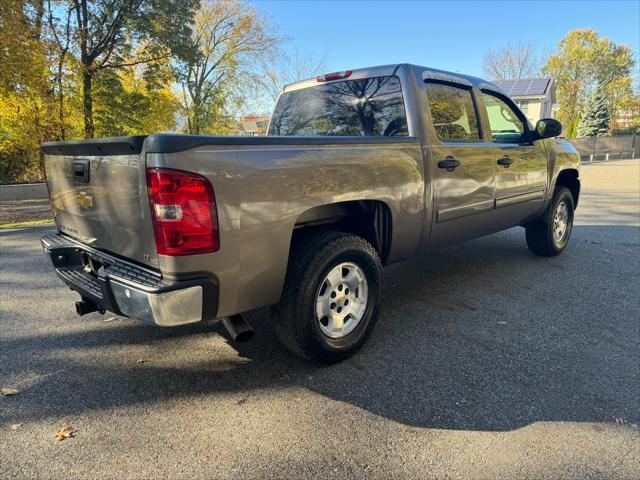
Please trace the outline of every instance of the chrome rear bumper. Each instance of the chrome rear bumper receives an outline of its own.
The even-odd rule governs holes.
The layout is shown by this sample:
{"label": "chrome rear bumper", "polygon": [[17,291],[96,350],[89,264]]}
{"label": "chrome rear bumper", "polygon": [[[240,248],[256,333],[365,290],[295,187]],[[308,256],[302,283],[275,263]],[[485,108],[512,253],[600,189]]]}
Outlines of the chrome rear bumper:
{"label": "chrome rear bumper", "polygon": [[161,326],[175,326],[216,318],[218,294],[218,286],[213,278],[191,278],[174,282],[166,281],[160,273],[92,248],[62,234],[46,235],[41,240],[44,251],[50,259],[58,276],[72,289],[78,292],[85,303],[95,307],[91,311],[108,311]]}

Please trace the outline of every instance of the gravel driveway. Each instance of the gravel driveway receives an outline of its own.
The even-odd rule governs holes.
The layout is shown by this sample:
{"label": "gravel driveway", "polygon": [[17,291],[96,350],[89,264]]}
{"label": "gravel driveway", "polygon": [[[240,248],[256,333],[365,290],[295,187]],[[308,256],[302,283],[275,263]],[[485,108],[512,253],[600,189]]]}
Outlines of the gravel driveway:
{"label": "gravel driveway", "polygon": [[[56,279],[41,252],[38,240],[50,227],[0,231],[0,386],[19,389],[18,395],[0,397],[0,478],[373,478],[638,478],[640,474],[640,204],[640,163],[637,159],[583,167],[583,194],[571,243],[565,254],[556,258],[538,258],[527,252],[523,229],[514,229],[386,269],[385,307],[375,332],[361,353],[339,365],[318,368],[289,354],[278,344],[269,328],[268,309],[247,315],[258,334],[246,344],[231,344],[219,325],[204,324],[164,330],[107,314],[76,317],[73,304],[78,296]],[[76,429],[75,437],[54,443],[54,434],[68,424]]]}

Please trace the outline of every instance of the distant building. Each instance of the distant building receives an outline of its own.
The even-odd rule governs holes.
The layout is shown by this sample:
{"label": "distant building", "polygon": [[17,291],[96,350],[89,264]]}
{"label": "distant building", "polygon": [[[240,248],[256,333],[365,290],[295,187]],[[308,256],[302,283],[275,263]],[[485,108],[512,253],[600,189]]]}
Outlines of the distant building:
{"label": "distant building", "polygon": [[250,114],[239,119],[238,126],[237,135],[246,136],[256,136],[265,135],[270,117],[268,114]]}
{"label": "distant building", "polygon": [[534,125],[540,118],[553,118],[555,114],[556,94],[556,86],[553,79],[545,78],[529,78],[517,80],[496,80],[493,82],[508,94],[516,103],[522,111]]}

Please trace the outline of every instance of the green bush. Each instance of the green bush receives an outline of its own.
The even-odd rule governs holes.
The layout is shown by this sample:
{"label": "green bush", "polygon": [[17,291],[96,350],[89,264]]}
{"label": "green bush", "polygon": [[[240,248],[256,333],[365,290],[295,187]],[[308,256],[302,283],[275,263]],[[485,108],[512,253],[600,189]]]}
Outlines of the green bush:
{"label": "green bush", "polygon": [[615,128],[611,129],[610,134],[612,136],[623,136],[636,135],[640,135],[640,125],[634,125],[636,126],[632,126],[621,128]]}
{"label": "green bush", "polygon": [[27,148],[16,148],[14,149],[0,151],[0,184],[40,182],[44,180],[41,168],[40,151]]}

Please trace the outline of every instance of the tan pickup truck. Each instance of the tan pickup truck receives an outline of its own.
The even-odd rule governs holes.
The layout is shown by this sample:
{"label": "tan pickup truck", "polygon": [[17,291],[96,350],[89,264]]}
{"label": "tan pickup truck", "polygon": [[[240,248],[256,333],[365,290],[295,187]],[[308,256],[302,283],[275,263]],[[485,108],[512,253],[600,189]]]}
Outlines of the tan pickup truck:
{"label": "tan pickup truck", "polygon": [[279,97],[265,137],[231,137],[163,134],[44,144],[47,181],[58,234],[43,237],[42,244],[59,277],[82,297],[75,305],[79,314],[109,311],[165,327],[215,319],[222,320],[234,340],[248,339],[253,332],[241,314],[260,307],[273,306],[273,326],[283,343],[293,352],[315,361],[336,362],[352,354],[364,344],[380,314],[384,266],[457,243],[518,226],[525,227],[527,247],[538,255],[558,255],[567,245],[580,192],[579,156],[569,143],[556,139],[562,128],[555,119],[542,119],[533,127],[511,99],[495,85],[482,79],[406,64],[332,73],[287,86]]}

